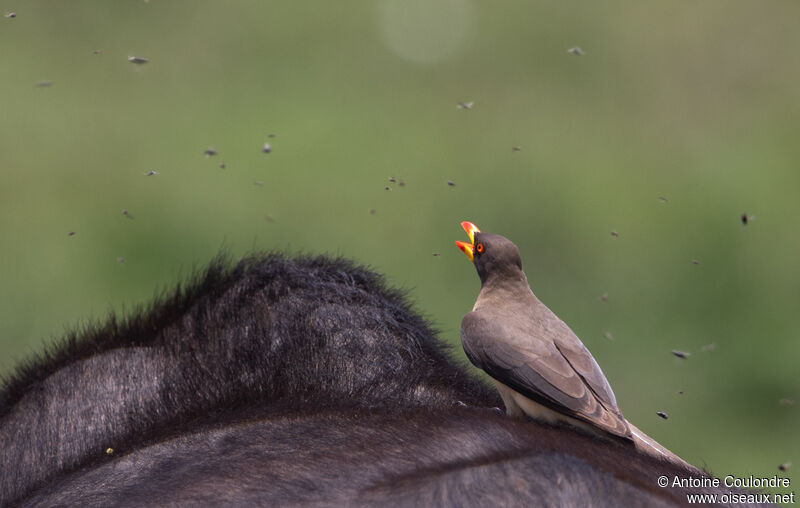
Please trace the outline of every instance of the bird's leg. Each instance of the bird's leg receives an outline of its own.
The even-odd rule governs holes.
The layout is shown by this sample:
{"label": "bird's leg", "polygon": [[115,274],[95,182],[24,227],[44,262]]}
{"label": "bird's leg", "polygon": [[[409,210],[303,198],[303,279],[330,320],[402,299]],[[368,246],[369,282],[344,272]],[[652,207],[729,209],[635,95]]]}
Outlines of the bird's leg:
{"label": "bird's leg", "polygon": [[493,380],[504,403],[507,415],[516,418],[524,418],[525,414],[521,407],[514,401],[514,393],[510,388],[503,384]]}

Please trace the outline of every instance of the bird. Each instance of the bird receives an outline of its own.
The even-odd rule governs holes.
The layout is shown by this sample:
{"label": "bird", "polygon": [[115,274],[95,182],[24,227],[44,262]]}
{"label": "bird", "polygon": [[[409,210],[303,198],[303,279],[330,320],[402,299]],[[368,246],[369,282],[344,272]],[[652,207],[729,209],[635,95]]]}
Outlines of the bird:
{"label": "bird", "polygon": [[522,269],[521,256],[516,245],[503,236],[480,232],[477,226],[466,221],[461,224],[472,242],[456,242],[457,246],[473,261],[481,281],[481,289],[472,311],[464,316],[461,326],[462,345],[470,361],[492,377],[505,404],[507,415],[526,416],[551,422],[564,422],[593,431],[597,429],[625,440],[632,440],[631,430],[617,405],[615,396],[605,376],[592,355],[570,328],[535,296]]}
{"label": "bird", "polygon": [[475,266],[481,282],[481,288],[472,310],[463,317],[461,325],[462,346],[470,362],[487,373],[493,380],[504,403],[507,415],[558,424],[565,423],[597,435],[633,445],[642,452],[697,470],[626,420],[618,406],[612,389],[600,367],[589,351],[572,330],[533,294],[523,269],[519,250],[513,242],[503,236],[483,232],[471,222],[465,221],[461,223],[471,242],[455,241],[457,246]]}

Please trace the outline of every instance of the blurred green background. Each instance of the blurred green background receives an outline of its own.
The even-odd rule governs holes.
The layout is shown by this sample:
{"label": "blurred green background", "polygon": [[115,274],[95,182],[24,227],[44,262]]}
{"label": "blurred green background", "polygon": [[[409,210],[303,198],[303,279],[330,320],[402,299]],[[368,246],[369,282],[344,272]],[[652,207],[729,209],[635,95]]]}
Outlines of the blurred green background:
{"label": "blurred green background", "polygon": [[[409,289],[416,306],[439,328],[462,360],[458,326],[478,295],[479,278],[452,241],[466,239],[458,222],[470,219],[484,230],[507,235],[519,245],[533,291],[576,331],[603,367],[626,417],[679,455],[720,475],[788,475],[794,480],[800,467],[800,258],[800,139],[800,3],[795,1],[619,2],[479,2],[466,0],[322,2],[94,1],[48,2],[1,0],[0,31],[0,375],[76,325],[147,301],[157,290],[170,287],[225,248],[236,258],[254,250],[327,253],[351,257],[387,275],[389,283]],[[671,355],[672,348],[692,353],[685,361]],[[777,466],[789,460],[799,464],[782,474]],[[143,66],[127,62],[130,55],[150,59]],[[578,45],[586,55],[569,54]]]}

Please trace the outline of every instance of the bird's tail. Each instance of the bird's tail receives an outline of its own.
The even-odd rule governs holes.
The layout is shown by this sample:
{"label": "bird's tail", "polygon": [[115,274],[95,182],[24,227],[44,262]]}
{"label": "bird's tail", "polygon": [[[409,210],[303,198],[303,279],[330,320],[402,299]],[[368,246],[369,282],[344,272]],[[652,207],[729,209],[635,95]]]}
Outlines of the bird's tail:
{"label": "bird's tail", "polygon": [[699,469],[685,461],[639,429],[632,423],[628,422],[633,438],[635,448],[642,453],[656,457],[700,473]]}

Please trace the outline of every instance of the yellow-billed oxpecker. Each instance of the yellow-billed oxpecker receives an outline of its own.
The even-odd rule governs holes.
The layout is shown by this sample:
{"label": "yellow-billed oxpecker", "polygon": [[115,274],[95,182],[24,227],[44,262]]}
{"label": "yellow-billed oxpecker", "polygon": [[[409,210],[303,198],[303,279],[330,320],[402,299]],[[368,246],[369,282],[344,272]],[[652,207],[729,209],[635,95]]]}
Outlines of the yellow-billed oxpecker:
{"label": "yellow-billed oxpecker", "polygon": [[469,360],[488,374],[494,381],[510,416],[527,416],[552,423],[565,422],[597,434],[606,435],[631,443],[646,453],[685,463],[625,420],[617,404],[614,393],[601,369],[589,351],[571,329],[535,296],[522,269],[521,256],[516,245],[503,236],[482,232],[474,224],[465,221],[461,223],[471,242],[455,241],[457,245],[474,264],[481,282],[481,288],[473,310],[464,316],[461,326],[462,345]]}

